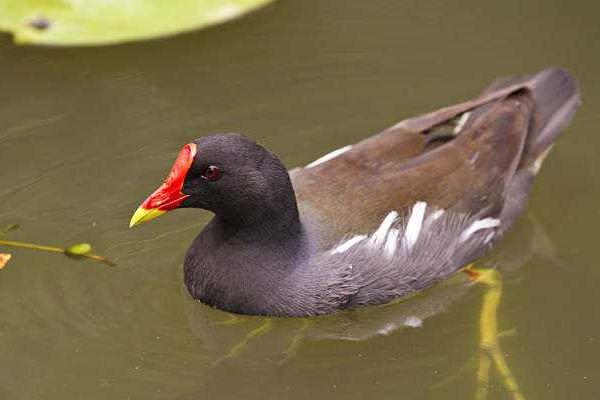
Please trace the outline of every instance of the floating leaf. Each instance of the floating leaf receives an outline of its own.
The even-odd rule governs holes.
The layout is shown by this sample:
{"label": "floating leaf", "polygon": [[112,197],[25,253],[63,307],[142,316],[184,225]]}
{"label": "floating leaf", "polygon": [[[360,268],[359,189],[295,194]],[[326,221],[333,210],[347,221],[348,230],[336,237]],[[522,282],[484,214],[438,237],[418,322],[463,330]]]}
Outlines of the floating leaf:
{"label": "floating leaf", "polygon": [[10,254],[4,253],[0,253],[0,270],[3,269],[12,257],[12,255]]}
{"label": "floating leaf", "polygon": [[0,29],[12,33],[16,42],[22,44],[35,44],[69,46],[76,45],[94,45],[111,44],[165,36],[209,26],[231,20],[268,3],[274,0],[0,0]]}
{"label": "floating leaf", "polygon": [[65,253],[72,256],[82,256],[87,254],[91,252],[92,248],[90,244],[86,243],[81,243],[70,246],[66,249]]}

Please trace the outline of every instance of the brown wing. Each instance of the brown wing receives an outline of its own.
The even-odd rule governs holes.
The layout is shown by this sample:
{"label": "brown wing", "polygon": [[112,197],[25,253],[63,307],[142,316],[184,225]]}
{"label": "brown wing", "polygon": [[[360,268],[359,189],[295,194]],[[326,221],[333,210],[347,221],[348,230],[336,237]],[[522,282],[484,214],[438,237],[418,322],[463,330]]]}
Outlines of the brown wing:
{"label": "brown wing", "polygon": [[[290,172],[303,218],[319,232],[322,246],[328,246],[346,234],[367,232],[377,226],[392,209],[404,215],[416,201],[424,201],[435,207],[492,215],[500,212],[506,188],[518,165],[524,146],[533,107],[532,97],[522,83],[491,92],[486,92],[481,97],[455,106],[444,108],[422,116],[406,120],[381,133],[356,144],[348,151],[328,161],[310,168],[297,168]],[[452,129],[460,132],[442,145],[433,145],[432,137],[445,129],[451,130],[445,137],[452,137]],[[458,117],[468,112],[472,115],[462,128],[456,126]]]}

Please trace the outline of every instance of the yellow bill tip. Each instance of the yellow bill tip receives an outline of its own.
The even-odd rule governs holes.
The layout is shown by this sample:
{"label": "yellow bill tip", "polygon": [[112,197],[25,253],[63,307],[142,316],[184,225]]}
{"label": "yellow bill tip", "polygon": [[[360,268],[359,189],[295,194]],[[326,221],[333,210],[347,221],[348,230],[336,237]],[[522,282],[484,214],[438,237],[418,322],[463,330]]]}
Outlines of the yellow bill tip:
{"label": "yellow bill tip", "polygon": [[132,217],[130,221],[130,228],[131,228],[142,223],[147,222],[156,218],[166,213],[166,211],[162,211],[158,209],[146,209],[140,206],[135,212]]}

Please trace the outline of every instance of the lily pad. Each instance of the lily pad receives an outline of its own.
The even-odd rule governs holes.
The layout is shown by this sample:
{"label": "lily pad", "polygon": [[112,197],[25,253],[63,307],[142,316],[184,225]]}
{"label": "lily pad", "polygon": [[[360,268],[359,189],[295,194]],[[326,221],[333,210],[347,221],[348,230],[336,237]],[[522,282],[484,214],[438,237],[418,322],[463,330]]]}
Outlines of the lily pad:
{"label": "lily pad", "polygon": [[209,26],[231,20],[268,3],[274,0],[0,0],[0,30],[12,33],[15,41],[20,44],[31,44],[75,46],[112,44],[166,36]]}

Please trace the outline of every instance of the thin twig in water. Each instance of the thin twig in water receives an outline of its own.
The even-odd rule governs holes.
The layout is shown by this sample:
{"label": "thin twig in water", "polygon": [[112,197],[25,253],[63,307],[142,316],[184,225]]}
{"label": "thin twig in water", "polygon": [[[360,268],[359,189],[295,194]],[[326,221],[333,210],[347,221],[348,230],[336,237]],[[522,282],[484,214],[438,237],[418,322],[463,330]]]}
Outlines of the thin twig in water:
{"label": "thin twig in water", "polygon": [[52,246],[40,245],[29,243],[13,241],[4,240],[0,240],[0,245],[21,248],[30,249],[32,250],[49,252],[60,253],[72,258],[83,258],[88,259],[105,264],[111,266],[116,266],[115,263],[101,256],[84,252],[80,253],[71,251],[75,246],[72,246],[68,248],[63,248]]}

